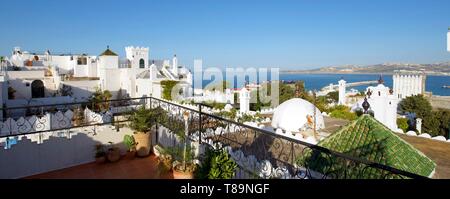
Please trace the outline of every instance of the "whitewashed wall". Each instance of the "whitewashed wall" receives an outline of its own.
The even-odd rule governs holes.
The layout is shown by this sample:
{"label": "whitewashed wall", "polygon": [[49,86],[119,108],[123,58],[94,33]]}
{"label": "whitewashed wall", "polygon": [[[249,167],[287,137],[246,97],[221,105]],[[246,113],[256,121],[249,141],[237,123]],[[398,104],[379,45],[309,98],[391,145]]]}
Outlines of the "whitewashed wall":
{"label": "whitewashed wall", "polygon": [[[95,149],[95,144],[108,144],[108,142],[112,142],[121,148],[122,153],[125,153],[126,149],[122,142],[124,135],[133,133],[129,128],[121,128],[118,133],[112,126],[105,126],[102,131],[94,130],[94,127],[73,129],[62,134],[56,132],[42,143],[33,142],[28,138],[24,137],[9,149],[0,149],[0,178],[19,178],[42,173],[69,167],[78,165],[94,161]],[[70,138],[56,136],[69,135]]]}

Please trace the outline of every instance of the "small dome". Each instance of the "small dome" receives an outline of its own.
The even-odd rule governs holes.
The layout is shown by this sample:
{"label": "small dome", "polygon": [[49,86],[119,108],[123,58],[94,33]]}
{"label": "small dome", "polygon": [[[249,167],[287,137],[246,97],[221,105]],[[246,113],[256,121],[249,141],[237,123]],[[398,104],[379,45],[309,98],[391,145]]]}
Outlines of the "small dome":
{"label": "small dome", "polygon": [[417,136],[417,133],[414,131],[409,131],[405,134],[412,136]]}
{"label": "small dome", "polygon": [[119,56],[117,54],[109,49],[109,45],[107,48],[100,56]]}
{"label": "small dome", "polygon": [[286,131],[295,132],[299,132],[314,127],[314,108],[316,111],[316,129],[321,129],[325,127],[323,117],[319,109],[309,102],[305,100],[299,98],[295,98],[287,101],[278,106],[275,110],[273,115],[272,124],[272,128],[279,128]]}

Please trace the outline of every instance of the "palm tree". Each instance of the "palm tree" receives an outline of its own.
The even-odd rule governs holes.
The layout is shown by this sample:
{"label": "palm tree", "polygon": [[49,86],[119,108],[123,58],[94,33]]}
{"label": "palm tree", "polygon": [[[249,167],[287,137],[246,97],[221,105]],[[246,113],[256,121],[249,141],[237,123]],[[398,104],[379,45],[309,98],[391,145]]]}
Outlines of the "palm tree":
{"label": "palm tree", "polygon": [[90,99],[90,103],[92,106],[91,108],[95,111],[105,111],[109,109],[110,102],[109,101],[112,97],[112,93],[108,90],[101,91],[101,90],[97,88],[95,92],[92,95]]}

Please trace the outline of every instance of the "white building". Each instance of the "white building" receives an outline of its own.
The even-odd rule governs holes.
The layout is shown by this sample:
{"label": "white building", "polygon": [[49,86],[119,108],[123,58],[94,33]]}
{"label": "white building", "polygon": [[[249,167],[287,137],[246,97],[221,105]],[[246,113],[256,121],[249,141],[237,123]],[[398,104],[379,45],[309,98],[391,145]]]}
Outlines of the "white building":
{"label": "white building", "polygon": [[450,52],[450,27],[448,28],[447,37],[447,51]]}
{"label": "white building", "polygon": [[338,103],[340,105],[345,105],[346,103],[346,81],[342,79],[338,82],[339,86],[339,92],[338,90],[339,94]]}
{"label": "white building", "polygon": [[240,106],[240,112],[242,113],[246,113],[250,111],[250,92],[245,86],[240,90],[239,94]]}
{"label": "white building", "polygon": [[[398,132],[399,130],[397,126],[397,110],[399,99],[393,90],[383,85],[381,77],[377,86],[371,86],[366,89],[366,97],[367,101],[370,105],[369,110],[373,112],[375,118],[393,131]],[[361,100],[352,107],[353,112],[358,109],[361,110],[363,109],[362,103],[363,105],[364,100]]]}
{"label": "white building", "polygon": [[400,100],[410,96],[421,94],[425,94],[425,89],[426,75],[422,72],[405,72],[395,71],[394,75],[393,76],[393,88],[394,92]]}
{"label": "white building", "polygon": [[[85,54],[53,54],[48,50],[43,53],[33,53],[22,51],[19,47],[15,47],[10,58],[6,58],[2,65],[1,86],[2,84],[3,103],[27,105],[34,101],[61,102],[58,97],[68,95],[72,96],[72,101],[86,101],[97,88],[104,90],[108,90],[112,93],[114,98],[151,96],[161,97],[162,88],[160,82],[166,80],[178,81],[182,91],[182,96],[188,96],[192,82],[192,73],[186,68],[179,65],[176,56],[172,61],[172,66],[170,66],[170,60],[155,60],[151,61],[149,58],[149,48],[128,46],[130,47],[125,47],[126,57],[122,61],[117,54],[108,48],[98,56],[93,56]],[[64,92],[62,88],[70,88],[70,93]],[[8,99],[8,87],[10,91],[9,94],[10,99]],[[67,97],[62,98],[67,101]]]}

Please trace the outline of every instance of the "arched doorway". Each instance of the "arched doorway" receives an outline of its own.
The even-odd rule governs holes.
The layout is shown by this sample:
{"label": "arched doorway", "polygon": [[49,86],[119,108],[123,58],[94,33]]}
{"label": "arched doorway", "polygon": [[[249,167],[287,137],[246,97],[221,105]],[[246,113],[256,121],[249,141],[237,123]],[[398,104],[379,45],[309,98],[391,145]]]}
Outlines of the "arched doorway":
{"label": "arched doorway", "polygon": [[145,68],[145,63],[144,59],[140,59],[139,64],[140,69],[141,68]]}
{"label": "arched doorway", "polygon": [[44,83],[40,80],[34,80],[31,85],[32,97],[33,98],[41,98],[45,97],[45,90]]}

